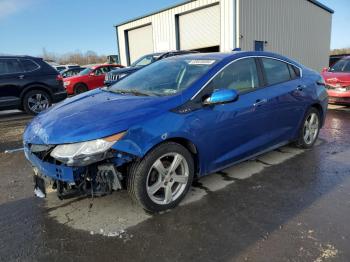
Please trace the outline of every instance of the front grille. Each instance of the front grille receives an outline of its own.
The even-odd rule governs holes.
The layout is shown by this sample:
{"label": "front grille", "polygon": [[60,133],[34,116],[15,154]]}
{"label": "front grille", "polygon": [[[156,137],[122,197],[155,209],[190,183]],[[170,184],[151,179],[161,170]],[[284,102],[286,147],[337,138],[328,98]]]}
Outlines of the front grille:
{"label": "front grille", "polygon": [[119,75],[117,74],[118,75],[111,74],[107,74],[107,80],[110,81],[115,81],[119,79]]}

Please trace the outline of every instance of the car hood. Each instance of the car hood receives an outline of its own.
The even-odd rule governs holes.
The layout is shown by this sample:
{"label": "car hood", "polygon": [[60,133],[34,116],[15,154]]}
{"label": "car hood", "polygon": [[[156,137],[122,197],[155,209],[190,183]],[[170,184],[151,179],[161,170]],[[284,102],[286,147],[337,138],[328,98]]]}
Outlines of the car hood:
{"label": "car hood", "polygon": [[345,73],[329,72],[325,72],[321,74],[323,76],[326,83],[331,85],[334,84],[339,84],[342,86],[350,86],[350,73]]}
{"label": "car hood", "polygon": [[160,114],[171,107],[170,103],[166,103],[171,97],[164,97],[121,95],[97,89],[71,98],[69,98],[37,116],[27,127],[24,134],[24,142],[28,144],[47,144],[51,145],[87,141],[109,136],[129,129],[129,127],[153,116]]}

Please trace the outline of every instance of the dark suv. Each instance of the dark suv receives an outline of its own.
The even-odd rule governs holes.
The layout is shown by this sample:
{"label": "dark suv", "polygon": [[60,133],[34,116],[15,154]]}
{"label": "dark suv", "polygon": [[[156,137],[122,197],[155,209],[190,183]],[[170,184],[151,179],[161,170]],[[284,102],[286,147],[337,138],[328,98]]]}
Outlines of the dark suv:
{"label": "dark suv", "polygon": [[111,86],[122,78],[133,73],[146,66],[150,64],[165,58],[175,56],[194,53],[199,53],[196,51],[188,51],[180,50],[178,51],[171,51],[167,52],[157,53],[150,54],[143,56],[137,60],[128,67],[124,68],[120,68],[112,71],[106,74],[104,84],[107,86]]}
{"label": "dark suv", "polygon": [[28,56],[0,56],[0,110],[17,109],[23,110],[30,114],[37,114],[47,108],[53,103],[59,102],[67,97],[67,94],[63,84],[62,76],[52,67],[40,58]]}

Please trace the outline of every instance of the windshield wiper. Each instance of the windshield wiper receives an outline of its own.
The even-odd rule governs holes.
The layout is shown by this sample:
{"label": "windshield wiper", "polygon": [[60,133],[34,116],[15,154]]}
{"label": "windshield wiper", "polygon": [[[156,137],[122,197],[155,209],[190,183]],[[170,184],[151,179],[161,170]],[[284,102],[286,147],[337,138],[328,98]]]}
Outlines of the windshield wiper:
{"label": "windshield wiper", "polygon": [[111,88],[109,91],[120,94],[132,94],[136,96],[150,96],[151,94],[138,91],[139,90],[130,89],[132,90],[117,89],[113,90]]}

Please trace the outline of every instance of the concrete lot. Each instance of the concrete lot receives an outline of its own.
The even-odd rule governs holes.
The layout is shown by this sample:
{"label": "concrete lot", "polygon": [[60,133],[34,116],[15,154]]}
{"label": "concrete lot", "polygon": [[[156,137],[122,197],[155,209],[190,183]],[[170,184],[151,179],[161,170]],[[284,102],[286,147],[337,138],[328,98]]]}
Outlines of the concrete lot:
{"label": "concrete lot", "polygon": [[350,248],[350,108],[333,106],[328,114],[326,124],[315,147],[311,150],[300,150],[287,146],[231,168],[204,178],[194,185],[189,195],[181,205],[174,210],[153,216],[149,215],[132,203],[126,193],[122,191],[103,198],[58,201],[53,193],[45,200],[34,198],[31,169],[22,152],[4,153],[5,150],[21,148],[21,134],[30,117],[18,112],[0,112],[0,261],[207,261],[350,261]]}

